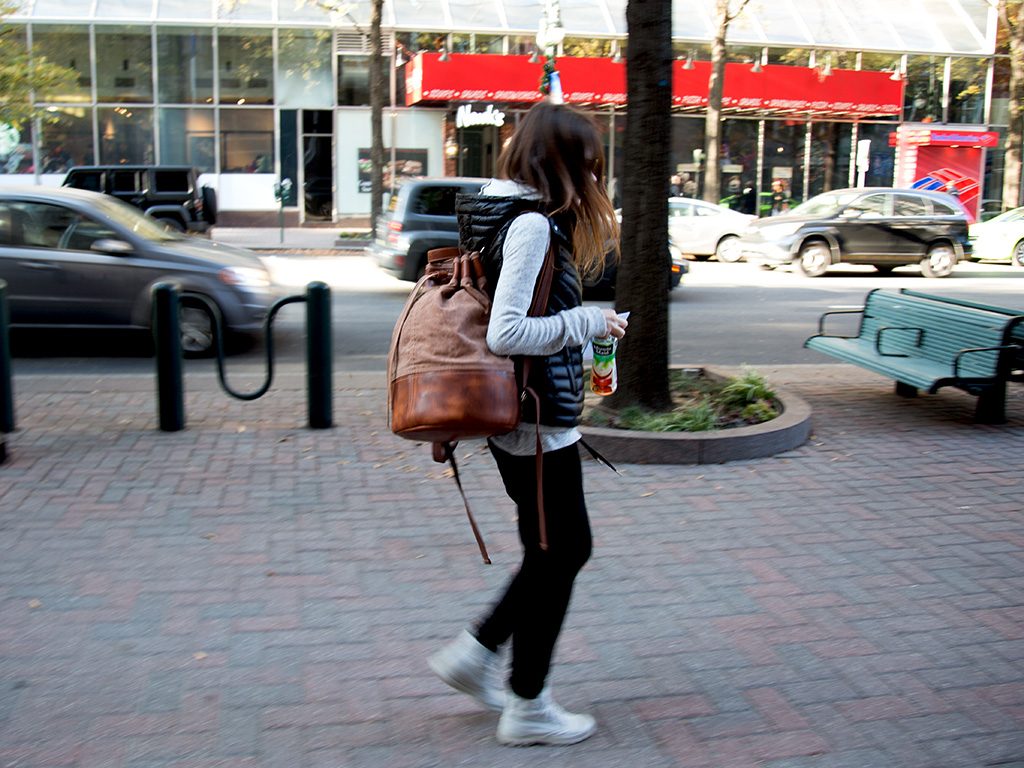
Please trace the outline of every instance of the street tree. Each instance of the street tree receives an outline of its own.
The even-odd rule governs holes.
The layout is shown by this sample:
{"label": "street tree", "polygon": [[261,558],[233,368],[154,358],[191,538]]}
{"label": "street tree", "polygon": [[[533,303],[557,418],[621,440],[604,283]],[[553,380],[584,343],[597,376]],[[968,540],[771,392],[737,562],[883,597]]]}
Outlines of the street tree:
{"label": "street tree", "polygon": [[1004,209],[1012,208],[1021,204],[1021,182],[1022,146],[1024,142],[1024,4],[1019,0],[998,0],[998,16],[1008,43],[1010,71],[1008,102],[1008,127],[1005,144],[1002,201]]}
{"label": "street tree", "polygon": [[671,97],[672,89],[671,0],[629,0],[626,11],[629,39],[627,63],[627,116],[622,189],[623,215],[621,243],[622,251],[616,282],[616,310],[630,311],[629,330],[620,348],[619,389],[612,403],[617,409],[633,404],[660,410],[670,403],[668,376],[668,299],[667,282],[671,259],[668,248],[668,183],[671,154]]}
{"label": "street tree", "polygon": [[750,0],[715,0],[715,18],[716,28],[711,48],[711,70],[708,88],[709,93],[705,124],[703,200],[717,204],[721,197],[719,170],[720,166],[721,130],[721,117],[726,59],[726,39],[730,25],[742,12]]}
{"label": "street tree", "polygon": [[33,99],[34,93],[59,91],[79,77],[77,71],[50,62],[45,57],[30,55],[23,29],[5,21],[20,9],[21,3],[16,0],[0,0],[0,123],[18,128],[35,117],[46,116],[45,109],[35,106]]}

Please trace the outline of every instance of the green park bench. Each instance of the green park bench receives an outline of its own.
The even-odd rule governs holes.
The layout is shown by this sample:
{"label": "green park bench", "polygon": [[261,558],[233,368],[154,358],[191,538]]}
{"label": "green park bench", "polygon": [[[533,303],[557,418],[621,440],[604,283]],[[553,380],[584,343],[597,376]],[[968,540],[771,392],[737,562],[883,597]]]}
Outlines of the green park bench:
{"label": "green park bench", "polygon": [[[977,423],[1005,423],[1006,382],[1011,381],[1024,382],[1024,312],[967,301],[946,298],[907,290],[875,289],[868,293],[863,308],[825,312],[819,320],[818,333],[806,340],[804,346],[895,379],[897,395],[912,397],[921,389],[933,394],[943,387],[954,386],[978,397],[975,415]],[[825,334],[825,321],[828,316],[849,313],[861,314],[857,336]]]}

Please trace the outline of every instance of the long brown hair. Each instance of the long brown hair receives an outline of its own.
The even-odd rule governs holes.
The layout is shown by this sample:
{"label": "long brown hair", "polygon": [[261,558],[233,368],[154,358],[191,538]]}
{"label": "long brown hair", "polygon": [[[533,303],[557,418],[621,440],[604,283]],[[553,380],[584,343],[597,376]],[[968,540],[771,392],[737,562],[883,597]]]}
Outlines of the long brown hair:
{"label": "long brown hair", "polygon": [[619,229],[613,206],[604,187],[604,153],[599,128],[590,117],[568,106],[542,102],[533,106],[522,120],[499,158],[498,169],[501,177],[528,185],[537,190],[547,205],[549,215],[567,212],[573,214],[574,222],[572,235],[574,260],[581,275],[588,275],[599,271],[607,252],[618,253]]}

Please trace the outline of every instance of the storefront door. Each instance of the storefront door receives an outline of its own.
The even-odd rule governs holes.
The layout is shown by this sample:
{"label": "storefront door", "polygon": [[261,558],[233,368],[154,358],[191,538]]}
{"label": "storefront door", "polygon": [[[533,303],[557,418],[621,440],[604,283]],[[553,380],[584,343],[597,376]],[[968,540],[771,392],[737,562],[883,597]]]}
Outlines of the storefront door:
{"label": "storefront door", "polygon": [[333,181],[332,126],[332,112],[328,110],[303,110],[302,115],[302,151],[304,207],[306,220],[331,220],[334,207]]}
{"label": "storefront door", "polygon": [[459,129],[459,159],[457,172],[459,176],[490,178],[496,174],[496,162],[499,151],[498,127],[485,125],[464,127]]}

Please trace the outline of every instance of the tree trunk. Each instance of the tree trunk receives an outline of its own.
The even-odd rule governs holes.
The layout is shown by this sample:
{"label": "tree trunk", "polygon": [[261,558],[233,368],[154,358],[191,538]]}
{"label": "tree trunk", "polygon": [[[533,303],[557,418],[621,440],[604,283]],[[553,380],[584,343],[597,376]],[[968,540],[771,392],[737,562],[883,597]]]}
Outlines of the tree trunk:
{"label": "tree trunk", "polygon": [[715,16],[717,27],[711,50],[711,73],[709,77],[709,93],[705,127],[704,168],[704,182],[702,199],[717,204],[721,198],[720,181],[721,112],[724,84],[724,78],[726,59],[726,37],[730,20],[729,11],[729,0],[716,0]]}
{"label": "tree trunk", "polygon": [[371,232],[375,231],[377,222],[382,210],[384,154],[383,133],[383,112],[386,88],[382,44],[381,24],[383,0],[373,0],[371,15],[370,40],[371,53],[369,65],[369,80],[371,115],[371,198],[370,221]]}
{"label": "tree trunk", "polygon": [[[1024,14],[1019,3],[1011,3],[1007,0],[999,0],[999,17],[1007,32],[1010,54],[1010,69],[1008,119],[1009,125],[1006,137],[1004,159],[1004,170],[1002,196],[1002,206],[1005,211],[1020,205],[1022,150],[1022,145],[1024,138]],[[1014,9],[1008,9],[1008,4],[1016,5]]]}
{"label": "tree trunk", "polygon": [[634,403],[660,410],[670,403],[668,380],[668,279],[671,260],[668,248],[668,190],[671,154],[671,93],[672,83],[671,0],[629,0],[626,13],[630,44],[627,63],[627,119],[624,152],[622,254],[616,281],[616,310],[630,311],[629,328],[620,348],[618,363],[619,390],[613,401],[616,409]]}

